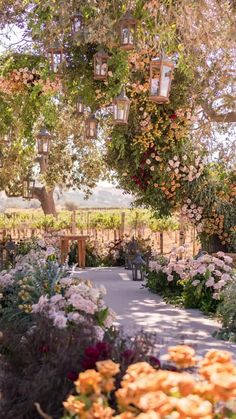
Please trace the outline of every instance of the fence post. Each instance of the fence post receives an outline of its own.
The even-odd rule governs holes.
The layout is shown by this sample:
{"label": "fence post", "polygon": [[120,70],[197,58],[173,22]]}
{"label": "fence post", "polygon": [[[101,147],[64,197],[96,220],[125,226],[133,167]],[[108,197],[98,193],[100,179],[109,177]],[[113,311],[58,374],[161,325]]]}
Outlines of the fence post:
{"label": "fence post", "polygon": [[193,230],[193,258],[196,254],[196,230],[194,225]]}
{"label": "fence post", "polygon": [[74,235],[76,234],[76,211],[74,210],[71,216],[71,234]]}
{"label": "fence post", "polygon": [[160,252],[162,256],[164,252],[164,243],[163,236],[163,232],[162,230],[159,234],[160,240]]}
{"label": "fence post", "polygon": [[122,239],[124,238],[125,226],[125,212],[121,212],[121,219],[120,234],[120,238]]}

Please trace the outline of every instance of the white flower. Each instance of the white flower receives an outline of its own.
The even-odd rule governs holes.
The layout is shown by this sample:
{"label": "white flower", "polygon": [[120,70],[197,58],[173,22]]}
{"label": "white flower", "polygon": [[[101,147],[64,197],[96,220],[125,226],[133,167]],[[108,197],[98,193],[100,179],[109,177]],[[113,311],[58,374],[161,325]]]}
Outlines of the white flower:
{"label": "white flower", "polygon": [[154,171],[155,169],[154,165],[153,167],[152,165],[150,168],[151,171]]}
{"label": "white flower", "polygon": [[65,315],[61,314],[57,314],[54,318],[53,322],[54,326],[59,327],[57,328],[62,329],[66,327],[67,325],[67,317]]}
{"label": "white flower", "polygon": [[100,285],[99,288],[100,292],[104,295],[108,294],[107,293],[106,289],[104,285]]}
{"label": "white flower", "polygon": [[168,282],[172,282],[174,278],[173,275],[169,274],[167,277]]}
{"label": "white flower", "polygon": [[192,283],[192,285],[196,287],[200,282],[200,280],[194,280]]}
{"label": "white flower", "polygon": [[68,320],[71,321],[76,322],[74,323],[79,323],[83,321],[84,319],[84,317],[77,312],[70,312],[68,315]]}
{"label": "white flower", "polygon": [[149,159],[147,159],[146,162],[149,166],[151,164],[151,160]]}
{"label": "white flower", "polygon": [[44,311],[45,308],[48,304],[49,303],[48,296],[46,296],[42,295],[39,299],[37,304],[33,304],[32,307],[32,312],[36,312],[35,313]]}
{"label": "white flower", "polygon": [[208,270],[211,272],[213,272],[215,269],[215,265],[213,264],[209,264],[208,266]]}

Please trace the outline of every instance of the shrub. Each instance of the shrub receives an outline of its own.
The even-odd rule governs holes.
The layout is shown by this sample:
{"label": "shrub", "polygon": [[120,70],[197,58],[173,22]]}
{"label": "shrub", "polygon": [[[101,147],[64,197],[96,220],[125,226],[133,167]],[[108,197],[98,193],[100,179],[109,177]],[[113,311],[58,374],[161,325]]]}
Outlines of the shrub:
{"label": "shrub", "polygon": [[223,292],[222,301],[218,308],[218,313],[222,322],[222,329],[216,333],[217,337],[225,340],[229,340],[236,343],[236,279],[232,279],[234,280],[228,284]]}

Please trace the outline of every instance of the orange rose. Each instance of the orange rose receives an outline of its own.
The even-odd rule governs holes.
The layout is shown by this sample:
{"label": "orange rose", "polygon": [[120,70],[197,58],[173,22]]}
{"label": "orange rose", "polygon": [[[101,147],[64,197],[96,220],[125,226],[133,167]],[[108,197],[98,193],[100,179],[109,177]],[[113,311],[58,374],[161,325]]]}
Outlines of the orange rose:
{"label": "orange rose", "polygon": [[156,391],[154,392],[149,392],[141,396],[137,405],[139,409],[144,411],[145,412],[152,410],[164,416],[169,414],[173,411],[175,404],[174,406],[173,400],[161,391]]}
{"label": "orange rose", "polygon": [[227,363],[232,362],[232,355],[229,353],[231,352],[220,350],[211,350],[207,352],[202,363],[204,366],[205,362],[206,364],[213,363]]}
{"label": "orange rose", "polygon": [[145,376],[156,371],[153,367],[146,362],[140,362],[129,366],[123,379],[121,383],[122,387],[123,387],[127,384],[136,380],[136,378],[140,377]]}
{"label": "orange rose", "polygon": [[102,404],[98,403],[93,403],[92,407],[86,415],[86,419],[109,419],[113,418],[113,416],[114,410],[107,406],[103,406]]}
{"label": "orange rose", "polygon": [[89,394],[94,393],[98,395],[101,393],[101,385],[102,379],[101,375],[97,371],[90,369],[91,370],[86,370],[86,371],[79,374],[79,378],[78,379],[75,383],[77,392],[80,393],[85,394]]}
{"label": "orange rose", "polygon": [[235,375],[228,373],[214,373],[210,378],[211,383],[213,384],[214,388],[213,392],[219,400],[227,401],[228,400],[236,397],[236,375]]}
{"label": "orange rose", "polygon": [[116,375],[120,372],[120,365],[115,363],[111,360],[104,360],[106,361],[102,361],[96,362],[96,366],[99,372],[102,376],[111,377],[115,376]]}
{"label": "orange rose", "polygon": [[186,397],[178,400],[177,401],[176,405],[176,409],[180,414],[180,418],[183,419],[213,419],[213,409],[212,405],[209,401],[205,401],[198,396],[196,395],[190,395]]}
{"label": "orange rose", "polygon": [[196,363],[195,353],[194,349],[186,345],[176,345],[178,346],[168,348],[169,356],[169,360],[175,363],[178,367],[183,368],[188,368],[194,366]]}
{"label": "orange rose", "polygon": [[71,395],[71,396],[68,397],[67,401],[63,402],[63,405],[67,411],[68,410],[70,413],[75,414],[80,414],[84,412],[85,404],[76,398],[76,397]]}

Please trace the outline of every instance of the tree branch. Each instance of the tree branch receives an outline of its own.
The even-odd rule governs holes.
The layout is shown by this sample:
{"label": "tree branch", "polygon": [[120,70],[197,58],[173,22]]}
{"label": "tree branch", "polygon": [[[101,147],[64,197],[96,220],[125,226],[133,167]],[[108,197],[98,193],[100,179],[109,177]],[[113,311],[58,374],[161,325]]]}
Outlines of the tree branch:
{"label": "tree branch", "polygon": [[212,122],[227,123],[231,123],[236,122],[236,110],[235,112],[233,111],[225,113],[219,113],[213,109],[210,105],[205,102],[204,102],[201,104],[204,112]]}

